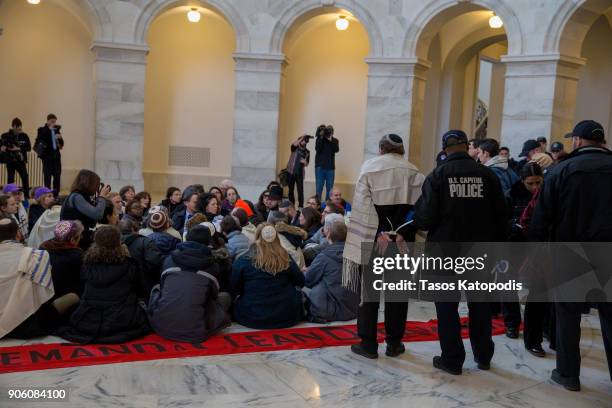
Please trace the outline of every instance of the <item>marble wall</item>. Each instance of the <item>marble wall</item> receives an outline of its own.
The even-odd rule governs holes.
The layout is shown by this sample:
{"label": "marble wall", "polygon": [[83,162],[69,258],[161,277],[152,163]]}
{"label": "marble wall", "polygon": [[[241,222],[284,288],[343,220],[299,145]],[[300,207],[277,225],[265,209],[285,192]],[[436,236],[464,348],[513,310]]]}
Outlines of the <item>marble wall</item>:
{"label": "marble wall", "polygon": [[[536,2],[525,0],[402,0],[210,0],[195,2],[222,14],[232,26],[236,36],[235,70],[236,88],[231,177],[246,196],[253,197],[277,174],[277,141],[280,91],[283,60],[282,47],[285,34],[306,18],[320,14],[347,10],[364,25],[370,40],[369,75],[364,152],[367,159],[377,153],[377,141],[385,133],[397,133],[405,138],[410,157],[419,165],[427,68],[427,46],[438,28],[457,16],[477,10],[492,10],[503,18],[509,53],[503,60],[507,65],[501,141],[517,153],[526,137],[546,136],[555,138],[570,129],[573,121],[577,77],[582,63],[579,44],[587,31],[583,28],[603,12],[612,15],[610,1],[544,0]],[[143,139],[144,82],[147,46],[146,37],[149,26],[158,15],[176,6],[185,7],[186,2],[171,0],[66,0],[59,3],[88,26],[93,42],[96,99],[95,168],[109,183],[143,185],[142,163]]]}

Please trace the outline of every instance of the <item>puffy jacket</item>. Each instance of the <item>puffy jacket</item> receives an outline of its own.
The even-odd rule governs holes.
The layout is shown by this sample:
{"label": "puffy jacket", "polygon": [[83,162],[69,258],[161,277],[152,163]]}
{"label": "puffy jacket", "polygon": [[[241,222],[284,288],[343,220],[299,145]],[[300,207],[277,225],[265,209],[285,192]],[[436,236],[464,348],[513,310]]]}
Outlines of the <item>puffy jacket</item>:
{"label": "puffy jacket", "polygon": [[139,292],[139,296],[147,300],[152,289],[160,280],[160,276],[163,260],[163,256],[157,247],[154,241],[147,237],[136,234],[124,234],[121,238],[123,243],[127,246],[131,257],[139,263],[139,274],[141,281],[141,289]]}
{"label": "puffy jacket", "polygon": [[301,246],[304,240],[308,239],[308,234],[301,228],[288,225],[284,222],[280,222],[275,225],[282,247],[288,252],[290,256],[300,269],[305,266],[305,262]]}
{"label": "puffy jacket", "polygon": [[145,309],[138,303],[137,290],[139,286],[138,265],[135,260],[128,257],[116,263],[85,263],[83,267],[81,277],[84,282],[84,291],[79,304],[77,308],[70,318],[70,325],[60,328],[55,334],[70,341],[80,343],[122,343],[139,338],[151,332]]}
{"label": "puffy jacket", "polygon": [[148,313],[152,327],[161,336],[172,340],[188,342],[202,342],[212,335],[230,324],[230,319],[218,301],[219,284],[215,276],[218,272],[210,248],[199,243],[189,241],[178,245],[177,249],[167,258],[165,262],[160,284],[152,290],[148,309]]}
{"label": "puffy jacket", "polygon": [[612,203],[612,152],[604,147],[587,146],[576,149],[562,162],[555,166],[547,173],[534,211],[529,230],[530,238],[537,241],[578,242],[601,242],[612,241],[612,215],[610,203]]}
{"label": "puffy jacket", "polygon": [[67,243],[54,240],[42,242],[40,249],[44,249],[49,253],[52,277],[55,292],[54,299],[69,293],[75,293],[80,296],[82,292],[80,277],[83,260],[83,251],[79,248],[73,246]]}
{"label": "puffy jacket", "polygon": [[312,317],[318,320],[331,321],[344,321],[356,318],[359,301],[359,295],[350,291],[342,286],[342,256],[344,249],[344,242],[338,242],[330,245],[323,250],[314,260],[308,269],[305,275],[305,282],[304,286],[312,289],[306,294],[310,302],[310,313]]}
{"label": "puffy jacket", "polygon": [[247,327],[258,329],[269,329],[290,327],[296,324],[301,320],[303,309],[301,291],[295,287],[302,287],[304,283],[304,275],[292,260],[288,269],[273,275],[256,267],[252,262],[252,253],[238,258],[234,264],[231,279],[232,294],[237,297],[234,304],[234,320]]}
{"label": "puffy jacket", "polygon": [[158,249],[162,256],[166,256],[176,249],[177,245],[182,241],[175,237],[165,232],[155,232],[147,237],[152,240]]}
{"label": "puffy jacket", "polygon": [[475,162],[465,151],[450,154],[445,161],[428,175],[422,187],[422,194],[415,206],[415,224],[418,229],[428,231],[427,240],[431,242],[498,242],[506,240],[507,206],[498,178],[492,170]]}

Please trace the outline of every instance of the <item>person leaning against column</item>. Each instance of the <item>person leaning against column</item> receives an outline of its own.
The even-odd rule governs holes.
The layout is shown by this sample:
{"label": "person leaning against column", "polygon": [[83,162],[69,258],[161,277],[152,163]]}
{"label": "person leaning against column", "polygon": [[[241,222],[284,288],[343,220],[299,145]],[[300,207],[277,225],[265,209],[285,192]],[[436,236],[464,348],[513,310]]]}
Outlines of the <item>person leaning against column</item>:
{"label": "person leaning against column", "polygon": [[7,184],[11,184],[15,182],[15,171],[20,176],[25,197],[29,197],[29,177],[26,166],[27,162],[27,154],[31,149],[31,143],[28,135],[22,129],[22,121],[18,118],[13,118],[10,130],[1,136],[0,149],[5,159],[7,167]]}
{"label": "person leaning against column", "polygon": [[59,194],[62,168],[61,165],[61,151],[64,146],[64,141],[61,132],[61,126],[57,125],[57,116],[51,113],[47,115],[47,120],[46,124],[38,129],[37,138],[35,144],[35,149],[43,164],[44,186],[53,189],[56,197]]}
{"label": "person leaning against column", "polygon": [[[379,156],[366,161],[362,166],[355,190],[353,204],[343,256],[342,285],[357,294],[362,284],[361,269],[368,260],[362,259],[361,243],[392,241],[388,232],[408,221],[412,208],[419,196],[424,177],[418,171],[416,167],[404,158],[405,151],[402,138],[394,134],[384,135],[379,144]],[[374,359],[378,357],[377,328],[379,301],[365,303],[362,297],[357,316],[358,335],[361,339],[360,343],[351,346],[351,351],[366,358]],[[385,327],[387,347],[386,356],[395,357],[405,352],[403,342],[408,306],[407,302],[385,302]],[[404,228],[399,231],[398,241],[414,241],[414,231]]]}

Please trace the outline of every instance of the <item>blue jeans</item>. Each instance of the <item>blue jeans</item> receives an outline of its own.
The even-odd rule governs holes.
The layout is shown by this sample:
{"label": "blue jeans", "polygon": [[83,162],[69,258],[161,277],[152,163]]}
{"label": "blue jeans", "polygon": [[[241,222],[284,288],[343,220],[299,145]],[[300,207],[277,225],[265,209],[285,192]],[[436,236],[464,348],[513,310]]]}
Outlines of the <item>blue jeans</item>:
{"label": "blue jeans", "polygon": [[316,187],[316,193],[319,198],[323,201],[322,194],[324,185],[326,185],[326,198],[324,199],[329,199],[330,193],[332,188],[334,184],[335,170],[331,169],[324,169],[320,167],[315,167]]}

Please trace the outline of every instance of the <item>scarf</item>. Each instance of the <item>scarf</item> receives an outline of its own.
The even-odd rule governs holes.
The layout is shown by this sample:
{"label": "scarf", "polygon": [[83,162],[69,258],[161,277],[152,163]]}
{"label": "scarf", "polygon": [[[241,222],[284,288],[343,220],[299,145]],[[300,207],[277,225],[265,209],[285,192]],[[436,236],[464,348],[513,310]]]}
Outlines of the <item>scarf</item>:
{"label": "scarf", "polygon": [[345,247],[343,255],[342,280],[342,285],[353,292],[358,293],[361,280],[360,267],[367,263],[362,258],[361,244],[375,241],[379,224],[379,220],[375,205],[415,204],[421,193],[421,187],[425,177],[412,164],[399,154],[384,154],[366,161],[362,166],[355,188]]}
{"label": "scarf", "polygon": [[3,241],[0,246],[0,338],[5,336],[39,309],[42,304],[51,299],[54,293],[48,252],[33,249],[13,241]]}

